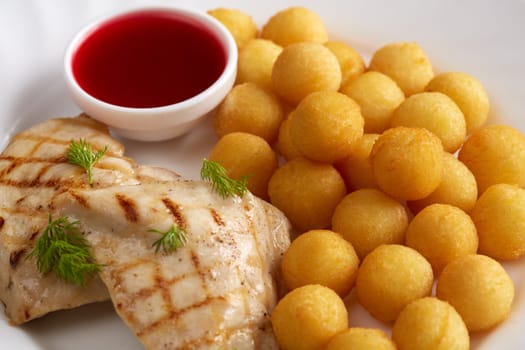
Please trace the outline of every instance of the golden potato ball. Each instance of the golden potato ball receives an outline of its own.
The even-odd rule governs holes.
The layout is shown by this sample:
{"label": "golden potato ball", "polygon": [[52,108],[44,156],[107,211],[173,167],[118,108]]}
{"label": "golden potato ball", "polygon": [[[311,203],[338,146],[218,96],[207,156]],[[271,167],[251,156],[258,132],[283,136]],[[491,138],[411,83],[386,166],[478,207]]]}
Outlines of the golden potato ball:
{"label": "golden potato ball", "polygon": [[354,79],[360,75],[365,71],[365,65],[363,60],[360,54],[351,46],[343,42],[339,41],[329,41],[323,44],[332,51],[338,60],[341,68],[342,74],[342,79],[341,86],[343,86],[348,82]]}
{"label": "golden potato ball", "polygon": [[394,197],[401,200],[414,200],[426,197],[437,188],[442,178],[443,160],[443,149],[440,139],[428,130],[423,128],[395,127],[385,131],[375,142],[371,152],[371,162],[375,180],[381,190]]}
{"label": "golden potato ball", "polygon": [[497,184],[489,187],[480,197],[476,203],[471,213],[471,216],[477,229],[479,238],[479,253],[484,254],[496,259],[507,260],[515,259],[519,258],[525,254],[525,190],[517,186],[505,184]]}
{"label": "golden potato ball", "polygon": [[423,349],[428,350],[470,350],[470,340],[468,331],[461,317],[453,307],[446,302],[433,297],[426,297],[410,302],[401,312],[394,324],[392,331],[392,338],[396,344],[399,350]]}
{"label": "golden potato ball", "polygon": [[427,260],[414,249],[402,245],[393,244],[389,245],[381,245],[368,254],[364,259],[359,269],[356,281],[357,297],[362,306],[374,317],[380,321],[387,323],[395,321],[402,309],[412,301],[430,295],[434,280],[431,266]]}
{"label": "golden potato ball", "polygon": [[450,303],[461,316],[470,332],[487,330],[497,325],[508,317],[514,297],[514,286],[511,279],[501,264],[495,260],[484,255],[467,255],[454,260],[447,265],[438,279],[437,288],[437,297]]}
{"label": "golden potato ball", "polygon": [[457,207],[445,204],[432,204],[421,211],[413,218],[408,226],[405,239],[406,245],[416,250],[424,256],[430,263],[433,269],[434,275],[439,275],[445,266],[450,262],[458,257],[470,254],[476,254],[478,246],[478,238],[475,225],[469,215]]}
{"label": "golden potato ball", "polygon": [[276,140],[281,122],[284,118],[283,108],[279,100],[270,92],[253,83],[244,83],[236,86],[232,89],[218,107],[214,117],[214,126],[216,134],[220,137],[232,132],[247,132],[261,137],[271,144]]}
{"label": "golden potato ball", "polygon": [[281,264],[282,275],[286,285],[289,289],[293,289],[310,284],[319,284],[330,288],[342,297],[346,296],[353,287],[357,273],[359,261],[354,249],[351,244],[338,234],[329,230],[312,230],[298,236],[291,244],[283,257]]}
{"label": "golden potato ball", "polygon": [[291,44],[302,42],[324,43],[328,40],[328,36],[326,28],[321,18],[314,12],[304,7],[294,6],[278,12],[269,19],[267,23],[263,26],[261,33],[262,38],[271,40],[279,45],[284,47]]}
{"label": "golden potato ball", "polygon": [[347,311],[342,299],[330,288],[319,285],[307,285],[293,290],[280,300],[273,311],[271,317],[273,330],[281,350],[294,350],[298,349],[309,350],[322,350],[329,340],[336,334],[348,328],[348,320]]}
{"label": "golden potato ball", "polygon": [[514,184],[521,187],[525,186],[525,138],[523,134],[513,127],[502,125],[489,125],[481,128],[471,134],[464,144],[459,153],[458,157],[470,170],[475,176],[478,186],[478,191],[481,195],[485,189],[491,185],[499,183],[505,183]]}
{"label": "golden potato ball", "polygon": [[489,113],[490,105],[488,96],[482,84],[472,76],[468,74],[460,72],[447,72],[436,75],[428,84],[425,89],[427,91],[434,91],[443,93],[450,97],[456,103],[463,113],[466,120],[467,133],[469,133],[482,126],[486,122]]}
{"label": "golden potato ball", "polygon": [[475,177],[467,167],[452,154],[445,152],[443,159],[443,172],[441,181],[436,189],[429,195],[423,199],[406,202],[412,213],[416,214],[425,207],[431,204],[440,203],[453,205],[468,213],[474,206],[478,197],[477,185]]}
{"label": "golden potato ball", "polygon": [[266,89],[271,90],[272,88],[272,72],[273,66],[277,58],[282,51],[282,47],[269,40],[261,39],[252,39],[245,44],[239,52],[237,68],[237,72],[236,83],[253,82]]}
{"label": "golden potato ball", "polygon": [[374,53],[369,65],[369,70],[378,71],[387,75],[395,81],[407,97],[416,93],[422,92],[429,82],[434,76],[432,65],[424,50],[415,42],[402,42],[388,44],[380,48]]}
{"label": "golden potato ball", "polygon": [[249,177],[247,187],[253,194],[264,199],[268,198],[267,190],[269,180],[278,166],[277,156],[268,143],[262,138],[252,134],[241,132],[234,132],[225,135],[217,142],[210,152],[209,159],[219,163],[227,170],[228,176],[234,179],[240,179],[245,176]]}
{"label": "golden potato ball", "polygon": [[408,225],[408,218],[406,209],[402,204],[377,189],[360,189],[345,196],[341,202],[337,205],[332,218],[332,229],[342,235],[345,239],[351,243],[361,260],[369,253],[380,245],[384,244],[403,243],[405,238],[405,231]]}
{"label": "golden potato ball", "polygon": [[414,94],[401,103],[392,115],[391,122],[391,126],[423,127],[434,133],[442,141],[443,149],[448,152],[453,153],[458,150],[465,140],[466,134],[466,126],[463,114],[457,105],[447,95],[437,92],[423,92]]}
{"label": "golden potato ball", "polygon": [[336,169],[330,164],[316,162],[300,157],[291,160],[275,171],[269,182],[268,191],[271,203],[284,212],[295,228],[301,231],[326,228],[330,225],[331,218],[336,206],[346,194],[346,188],[343,179]]}
{"label": "golden potato ball", "polygon": [[279,153],[287,160],[302,156],[301,154],[293,143],[291,139],[290,130],[291,123],[291,119],[293,115],[293,112],[291,112],[286,119],[282,122],[279,130],[278,137],[277,148]]}
{"label": "golden potato ball", "polygon": [[359,76],[347,84],[342,86],[341,92],[355,100],[361,108],[361,112],[365,121],[364,130],[367,133],[381,133],[385,130],[390,127],[391,120],[394,110],[404,101],[405,97],[403,93],[396,83],[391,78],[384,74],[373,71],[369,71]]}
{"label": "golden potato ball", "polygon": [[359,106],[351,99],[345,95],[334,91],[321,91],[310,94],[301,101],[293,113],[290,126],[290,135],[292,142],[300,153],[311,160],[333,163],[345,157],[351,152],[352,148],[363,135],[363,119],[361,115]]}
{"label": "golden potato ball", "polygon": [[313,43],[297,43],[285,47],[275,62],[272,71],[272,82],[273,90],[284,100],[288,103],[294,105],[298,104],[302,99],[311,93],[324,90],[333,91],[337,91],[340,87],[342,76],[341,69],[338,61],[335,55],[327,48],[321,44]]}
{"label": "golden potato ball", "polygon": [[242,48],[246,42],[257,37],[258,32],[256,23],[254,21],[251,16],[237,9],[221,8],[210,10],[206,13],[214,17],[228,29],[232,35],[236,43],[238,48]]}
{"label": "golden potato ball", "polygon": [[323,350],[372,350],[395,350],[397,349],[395,345],[385,332],[379,329],[355,327],[352,327],[334,336]]}
{"label": "golden potato ball", "polygon": [[364,134],[356,143],[348,156],[339,161],[336,165],[346,183],[348,189],[355,190],[363,188],[377,188],[377,185],[374,179],[370,157],[370,153],[375,142],[380,135],[378,134]]}

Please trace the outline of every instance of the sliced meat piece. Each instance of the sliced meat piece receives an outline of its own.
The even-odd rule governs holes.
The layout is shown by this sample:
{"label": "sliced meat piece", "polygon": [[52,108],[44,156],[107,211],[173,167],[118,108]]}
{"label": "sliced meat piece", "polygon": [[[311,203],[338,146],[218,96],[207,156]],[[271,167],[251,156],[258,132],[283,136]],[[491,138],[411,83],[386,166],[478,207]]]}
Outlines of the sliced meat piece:
{"label": "sliced meat piece", "polygon": [[[81,222],[81,229],[90,243],[96,261],[104,266],[100,275],[120,316],[135,333],[146,349],[278,349],[270,324],[270,313],[277,301],[278,289],[275,284],[275,274],[278,270],[281,257],[290,244],[289,223],[280,211],[252,195],[225,199],[212,192],[210,185],[202,182],[180,180],[164,184],[148,184],[91,190],[87,189],[71,190],[57,197],[54,202],[59,214]],[[156,252],[152,245],[160,236],[149,229],[168,230],[173,224],[186,230],[188,243],[173,253]]]}
{"label": "sliced meat piece", "polygon": [[[19,324],[55,310],[75,307],[87,303],[107,299],[108,295],[104,286],[97,277],[84,288],[62,282],[52,274],[42,277],[36,268],[35,261],[26,259],[27,254],[32,250],[35,241],[47,224],[48,216],[52,209],[49,205],[55,196],[70,189],[88,189],[119,185],[129,185],[152,182],[172,181],[179,176],[166,170],[160,171],[154,168],[140,167],[133,161],[123,156],[124,147],[111,137],[106,127],[84,115],[74,118],[62,118],[52,119],[32,127],[15,136],[0,156],[0,299],[5,305],[5,311],[11,323]],[[108,145],[108,152],[96,165],[94,171],[95,180],[92,187],[88,185],[85,172],[82,168],[67,163],[66,152],[71,141],[83,138],[95,149],[102,149]]]}

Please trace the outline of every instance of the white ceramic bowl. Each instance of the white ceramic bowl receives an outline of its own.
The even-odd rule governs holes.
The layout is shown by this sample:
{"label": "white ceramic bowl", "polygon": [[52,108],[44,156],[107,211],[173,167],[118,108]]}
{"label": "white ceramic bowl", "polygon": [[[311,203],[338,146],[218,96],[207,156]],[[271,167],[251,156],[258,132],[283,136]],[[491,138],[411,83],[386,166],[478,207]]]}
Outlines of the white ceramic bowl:
{"label": "white ceramic bowl", "polygon": [[[170,7],[147,7],[127,10],[112,14],[89,24],[76,34],[66,49],[64,60],[66,83],[75,102],[83,111],[93,118],[106,124],[118,134],[126,138],[143,141],[159,141],[173,138],[182,135],[198,124],[204,117],[211,113],[214,109],[224,98],[231,89],[235,81],[237,64],[237,47],[231,34],[221,23],[211,16],[194,10]],[[145,108],[125,107],[105,102],[92,96],[81,87],[75,78],[72,66],[75,52],[88,36],[109,20],[134,12],[145,10],[160,10],[170,12],[189,18],[203,25],[213,32],[223,47],[226,54],[226,63],[223,72],[215,82],[203,91],[192,97],[177,103],[158,107]]]}

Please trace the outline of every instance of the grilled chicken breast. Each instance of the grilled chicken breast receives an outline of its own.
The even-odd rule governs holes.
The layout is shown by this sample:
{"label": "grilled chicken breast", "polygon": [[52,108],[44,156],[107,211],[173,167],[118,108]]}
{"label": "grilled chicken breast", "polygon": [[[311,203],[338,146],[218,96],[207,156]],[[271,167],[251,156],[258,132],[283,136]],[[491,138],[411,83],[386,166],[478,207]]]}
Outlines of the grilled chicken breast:
{"label": "grilled chicken breast", "polygon": [[[54,203],[62,215],[81,221],[81,228],[91,245],[95,260],[104,266],[100,275],[107,287],[117,311],[147,349],[277,349],[270,323],[270,313],[278,298],[273,274],[278,268],[280,258],[289,244],[288,225],[282,214],[249,193],[242,198],[223,199],[212,191],[210,185],[202,182],[180,180],[171,184],[149,184],[109,188],[97,190],[74,190],[57,197]],[[173,253],[155,252],[152,244],[161,236],[150,229],[165,231],[175,225],[187,231],[187,243]]]}
{"label": "grilled chicken breast", "polygon": [[[84,115],[74,118],[59,118],[50,120],[32,127],[15,136],[0,156],[0,301],[4,302],[6,314],[12,324],[20,324],[55,310],[71,308],[87,303],[109,299],[106,288],[98,278],[92,281],[84,288],[62,282],[52,274],[43,276],[38,272],[34,260],[25,259],[43,229],[47,226],[48,217],[52,210],[50,204],[55,196],[70,189],[99,188],[110,186],[130,185],[153,182],[171,181],[177,178],[176,174],[167,170],[139,166],[133,161],[123,156],[124,147],[110,136],[106,127]],[[86,174],[82,168],[67,163],[65,155],[71,140],[77,140],[81,138],[87,140],[95,150],[108,146],[107,154],[96,164],[94,171],[95,181],[92,187],[88,185]]]}
{"label": "grilled chicken breast", "polygon": [[[272,349],[277,347],[271,328],[269,315],[277,300],[276,274],[281,256],[290,244],[288,221],[279,210],[248,193],[242,198],[237,197],[224,199],[213,192],[210,185],[202,182],[185,180],[165,169],[140,166],[123,156],[123,147],[109,136],[104,127],[85,116],[76,118],[54,119],[34,127],[16,136],[0,157],[0,298],[6,306],[6,313],[13,324],[18,324],[52,311],[106,299],[109,294],[117,312],[147,349]],[[34,261],[25,258],[46,225],[50,212],[54,217],[66,216],[79,221],[81,230],[91,245],[91,250],[96,262],[103,265],[99,278],[92,279],[85,288],[65,283],[50,274],[43,276],[37,271]],[[93,186],[89,186],[83,169],[66,163],[65,154],[71,139],[85,138],[96,150],[109,145],[108,153],[95,165]],[[150,229],[165,231],[175,224],[186,231],[187,243],[174,253],[156,252],[152,245],[161,236]]]}

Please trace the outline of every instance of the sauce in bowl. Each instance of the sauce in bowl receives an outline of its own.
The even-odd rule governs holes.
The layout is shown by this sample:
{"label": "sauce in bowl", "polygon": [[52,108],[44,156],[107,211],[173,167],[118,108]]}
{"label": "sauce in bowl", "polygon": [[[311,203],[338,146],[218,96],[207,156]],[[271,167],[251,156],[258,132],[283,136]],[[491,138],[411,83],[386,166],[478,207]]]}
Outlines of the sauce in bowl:
{"label": "sauce in bowl", "polygon": [[73,76],[83,90],[92,96],[102,101],[122,107],[143,108],[161,107],[181,102],[199,94],[216,82],[225,69],[227,57],[224,47],[214,33],[207,27],[190,17],[175,13],[153,9],[129,13],[112,19],[95,28],[75,51],[72,61]]}

